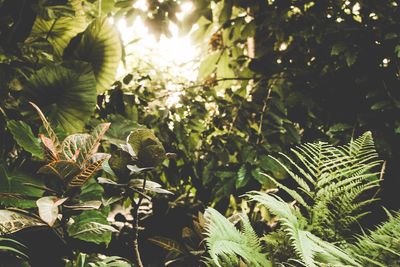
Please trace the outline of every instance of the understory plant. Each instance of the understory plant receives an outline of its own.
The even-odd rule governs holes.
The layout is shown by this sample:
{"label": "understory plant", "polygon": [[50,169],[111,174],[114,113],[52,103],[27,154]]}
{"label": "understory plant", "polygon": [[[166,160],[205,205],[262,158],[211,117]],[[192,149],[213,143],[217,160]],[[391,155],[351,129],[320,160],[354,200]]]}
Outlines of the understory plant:
{"label": "understory plant", "polygon": [[[380,162],[376,153],[371,133],[368,132],[344,146],[333,146],[326,143],[305,144],[293,149],[294,158],[281,154],[293,168],[274,158],[297,184],[297,188],[290,188],[265,173],[274,183],[295,201],[288,203],[275,192],[252,191],[244,195],[248,200],[266,208],[278,220],[278,227],[271,227],[277,232],[267,233],[262,239],[256,236],[238,232],[234,225],[210,207],[206,212],[207,223],[206,240],[211,262],[218,266],[235,266],[234,262],[244,261],[245,266],[260,266],[256,256],[258,252],[274,264],[289,264],[309,266],[393,266],[399,254],[399,240],[397,232],[398,214],[389,216],[389,220],[375,230],[358,237],[353,234],[359,230],[357,222],[368,213],[367,206],[375,200],[375,192],[381,178],[379,170]],[[289,246],[285,260],[277,259],[272,252],[285,246]],[[249,229],[248,219],[242,219],[243,229]],[[250,239],[255,242],[246,242]]]}
{"label": "understory plant", "polygon": [[[101,139],[109,127],[110,123],[103,123],[94,128],[91,134],[73,134],[66,137],[61,141],[37,105],[31,104],[37,111],[42,122],[45,133],[39,135],[45,158],[45,163],[37,172],[38,179],[34,179],[35,183],[21,183],[20,188],[34,188],[40,191],[40,196],[35,196],[12,192],[4,193],[0,196],[2,204],[8,208],[0,211],[0,235],[11,235],[25,229],[42,228],[50,229],[63,242],[68,242],[74,239],[101,244],[109,244],[112,232],[118,232],[115,228],[111,226],[107,220],[109,208],[102,200],[103,189],[92,178],[110,156],[109,154],[98,152]],[[22,200],[31,202],[26,205]],[[21,207],[25,209],[16,209]]]}

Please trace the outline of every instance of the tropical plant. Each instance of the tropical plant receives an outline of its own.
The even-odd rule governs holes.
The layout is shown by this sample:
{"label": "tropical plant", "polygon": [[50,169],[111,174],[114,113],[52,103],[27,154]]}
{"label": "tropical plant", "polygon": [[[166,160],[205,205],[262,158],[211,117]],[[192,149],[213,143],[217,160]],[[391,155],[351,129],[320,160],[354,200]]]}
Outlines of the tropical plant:
{"label": "tropical plant", "polygon": [[[89,180],[109,157],[108,153],[97,153],[102,137],[109,126],[107,122],[95,128],[92,134],[75,134],[68,136],[61,142],[53,129],[39,108],[33,102],[32,105],[37,111],[43,123],[46,134],[39,135],[47,163],[36,172],[43,178],[45,184],[30,183],[26,180],[20,179],[23,183],[19,185],[21,189],[16,190],[9,181],[9,193],[6,191],[1,193],[2,204],[10,209],[0,211],[0,235],[9,235],[28,228],[50,228],[62,236],[100,244],[111,242],[111,233],[118,231],[109,225],[107,218],[107,207],[102,207],[102,187]],[[12,209],[12,207],[38,208],[38,216],[30,210]],[[5,178],[10,177],[10,182],[13,177],[4,170]],[[20,142],[22,147],[32,145],[27,142]],[[29,190],[30,187],[37,191]]]}
{"label": "tropical plant", "polygon": [[293,171],[280,161],[272,157],[290,176],[297,186],[296,190],[289,188],[269,175],[264,173],[271,180],[281,189],[291,196],[303,210],[311,231],[326,240],[335,241],[341,240],[352,231],[353,227],[358,220],[367,214],[363,209],[364,207],[377,199],[368,198],[368,192],[371,196],[372,189],[378,188],[380,180],[378,168],[381,163],[375,149],[371,133],[367,132],[347,145],[336,147],[323,142],[312,144],[304,144],[292,150],[296,160],[280,153],[293,167]]}
{"label": "tropical plant", "polygon": [[99,257],[91,257],[88,255],[83,253],[79,253],[76,258],[76,260],[72,262],[72,261],[67,262],[66,267],[132,267],[132,266],[127,260],[120,257],[114,256],[112,256],[108,257],[103,255]]}
{"label": "tropical plant", "polygon": [[14,254],[23,258],[27,259],[29,257],[22,251],[27,248],[21,243],[17,241],[10,238],[0,238],[0,254],[3,250],[3,252],[9,252],[14,253]]}
{"label": "tropical plant", "polygon": [[[290,175],[298,187],[293,190],[267,174],[266,176],[280,188],[295,200],[292,204],[287,203],[275,193],[269,193],[253,191],[246,194],[246,198],[267,208],[271,214],[275,215],[280,223],[279,230],[283,234],[269,233],[264,238],[254,237],[258,244],[262,241],[266,249],[262,255],[277,264],[279,260],[274,257],[274,252],[279,248],[283,249],[289,253],[284,262],[300,263],[306,266],[363,266],[367,264],[382,266],[387,262],[391,263],[398,255],[398,239],[395,233],[398,217],[391,216],[388,221],[376,230],[358,238],[356,244],[350,245],[354,241],[355,235],[348,229],[357,229],[353,226],[361,217],[366,215],[367,211],[361,209],[376,199],[365,199],[366,195],[379,185],[379,172],[373,172],[380,164],[375,150],[371,133],[367,133],[346,145],[337,147],[324,143],[304,144],[292,150],[298,161],[287,156],[282,156],[294,166],[294,172],[278,160],[274,158]],[[243,244],[245,239],[230,222],[214,210],[205,214],[211,216],[206,227],[208,251],[215,265],[219,265],[218,255],[228,255],[232,257],[236,253],[248,264],[252,266],[258,264],[255,256],[251,257],[251,253],[262,250],[250,245],[244,245],[249,251],[238,249],[236,242]],[[227,240],[237,240],[232,243],[228,242],[219,252],[219,243]],[[291,249],[285,248],[284,244],[289,245]],[[225,261],[230,262],[229,256]],[[385,247],[383,243],[391,245]],[[288,237],[288,243],[284,237]]]}
{"label": "tropical plant", "polygon": [[398,266],[400,263],[400,234],[399,230],[400,226],[400,213],[391,214],[387,212],[389,219],[376,227],[376,229],[366,232],[358,236],[356,242],[350,246],[348,250],[352,254],[361,262],[362,266]]}
{"label": "tropical plant", "polygon": [[264,266],[272,266],[270,261],[266,257],[266,255],[262,252],[262,248],[259,239],[251,225],[247,216],[242,214],[241,218],[242,226],[242,231],[240,231],[227,219],[217,211],[212,208],[208,208],[205,213],[206,224],[205,229],[205,235],[207,236],[205,239],[209,253],[211,258],[210,261],[217,266],[238,266],[242,260],[246,265],[259,267]]}
{"label": "tropical plant", "polygon": [[127,138],[125,144],[121,144],[121,148],[114,153],[110,159],[109,166],[106,170],[109,174],[119,182],[126,182],[124,183],[118,183],[110,179],[102,177],[98,177],[98,182],[114,189],[114,195],[110,197],[115,197],[119,200],[129,199],[132,206],[133,225],[132,238],[135,266],[139,267],[143,266],[138,245],[139,229],[139,209],[144,199],[152,200],[148,193],[167,194],[172,194],[171,192],[160,187],[162,186],[156,182],[148,180],[146,176],[142,174],[143,178],[139,178],[140,174],[159,165],[168,155],[165,151],[161,143],[151,130],[143,128],[138,128],[130,132]]}

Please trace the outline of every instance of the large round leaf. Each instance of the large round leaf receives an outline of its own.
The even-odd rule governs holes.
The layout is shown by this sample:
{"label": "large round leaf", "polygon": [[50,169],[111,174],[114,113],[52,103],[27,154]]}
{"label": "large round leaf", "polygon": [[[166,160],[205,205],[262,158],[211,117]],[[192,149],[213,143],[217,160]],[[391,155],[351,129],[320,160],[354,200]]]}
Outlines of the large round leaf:
{"label": "large round leaf", "polygon": [[32,29],[30,37],[33,38],[37,38],[39,37],[46,38],[53,47],[55,52],[57,56],[62,56],[64,50],[68,45],[72,38],[84,30],[87,24],[84,16],[68,17],[63,17],[56,19],[46,20],[38,16],[36,19]]}
{"label": "large round leaf", "polygon": [[118,66],[121,60],[122,54],[122,47],[118,31],[109,22],[106,17],[95,19],[87,28],[84,32],[76,37],[76,39],[72,40],[69,46],[64,53],[64,57],[67,59],[75,59],[88,62],[92,65],[96,77],[97,85],[96,87],[99,94],[110,88],[114,81]]}
{"label": "large round leaf", "polygon": [[60,65],[48,66],[41,69],[29,79],[29,83],[25,91],[28,99],[36,104],[42,109],[44,113],[48,115],[52,121],[59,123],[66,132],[74,132],[82,130],[85,123],[90,117],[95,107],[97,98],[95,77],[91,68],[88,64],[80,62],[76,62],[69,68]]}

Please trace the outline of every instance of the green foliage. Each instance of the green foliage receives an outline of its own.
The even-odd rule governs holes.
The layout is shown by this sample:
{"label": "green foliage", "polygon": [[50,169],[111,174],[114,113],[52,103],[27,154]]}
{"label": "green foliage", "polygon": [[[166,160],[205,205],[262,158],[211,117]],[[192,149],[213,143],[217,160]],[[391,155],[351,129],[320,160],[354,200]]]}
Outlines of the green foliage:
{"label": "green foliage", "polygon": [[43,158],[43,152],[40,145],[39,139],[37,138],[33,135],[31,127],[27,124],[25,122],[21,121],[19,121],[11,120],[7,122],[7,127],[12,134],[14,139],[18,144],[20,146],[26,151],[27,151],[33,155],[31,156],[41,159]]}
{"label": "green foliage", "polygon": [[165,151],[163,146],[161,143],[151,130],[142,128],[134,129],[130,134],[127,139],[127,143],[129,144],[133,151],[129,151],[132,155],[137,157],[139,164],[144,167],[153,167],[159,165],[165,158]]}
{"label": "green foliage", "polygon": [[358,266],[362,266],[343,251],[337,247],[325,241],[306,230],[307,226],[305,218],[297,211],[296,211],[287,203],[277,196],[266,194],[268,193],[252,192],[246,195],[250,198],[250,200],[255,201],[263,205],[279,218],[283,228],[289,237],[292,246],[301,262],[306,266],[317,266],[325,264],[331,264],[335,266],[345,265]]}
{"label": "green foliage", "polygon": [[45,67],[36,72],[30,79],[28,87],[25,92],[27,99],[35,103],[48,114],[52,122],[60,124],[65,131],[70,132],[80,131],[89,118],[95,107],[96,101],[96,82],[92,70],[87,64],[81,63],[75,63],[68,66],[64,66],[58,65]]}
{"label": "green foliage", "polygon": [[24,250],[27,248],[23,244],[15,240],[8,238],[0,238],[0,252],[9,252],[14,253],[14,254],[23,258],[27,259],[28,257],[24,252]]}
{"label": "green foliage", "polygon": [[387,221],[378,226],[373,230],[367,232],[357,238],[357,242],[349,247],[349,251],[361,262],[363,266],[396,266],[400,264],[400,217],[399,213],[392,214],[388,213],[389,217]]}
{"label": "green foliage", "polygon": [[70,14],[70,15],[66,12],[61,13],[61,15],[54,18],[46,18],[41,16],[37,16],[33,25],[29,38],[35,39],[42,38],[46,39],[52,46],[54,50],[55,56],[61,57],[65,48],[67,47],[72,38],[85,29],[87,24],[86,19],[83,13],[82,7],[80,1],[74,0],[70,0],[69,3],[72,4],[72,10],[74,14]]}
{"label": "green foliage", "polygon": [[76,261],[67,263],[66,267],[132,267],[132,265],[126,260],[122,258],[121,257],[113,256],[108,257],[104,256],[101,258],[96,257],[92,257],[89,255],[83,253],[79,253],[76,259]]}
{"label": "green foliage", "polygon": [[0,210],[0,235],[6,235],[14,233],[26,228],[35,227],[41,227],[47,225],[35,216],[26,212],[22,211],[4,210]]}
{"label": "green foliage", "polygon": [[271,266],[271,262],[268,261],[265,254],[263,254],[259,239],[253,229],[246,215],[242,217],[242,231],[240,231],[227,219],[217,211],[209,207],[206,211],[204,216],[206,220],[205,229],[206,239],[205,239],[211,259],[212,263],[218,266],[238,266],[240,259],[242,259],[248,266]]}
{"label": "green foliage", "polygon": [[108,20],[106,16],[102,18],[98,18],[93,21],[82,34],[77,36],[78,40],[74,40],[67,49],[64,54],[64,58],[78,60],[88,62],[92,67],[97,82],[96,87],[98,93],[102,93],[109,88],[113,84],[118,66],[121,60],[122,50],[120,38],[118,33]]}
{"label": "green foliage", "polygon": [[291,170],[278,160],[275,159],[288,173],[297,185],[297,190],[290,189],[272,177],[267,175],[277,186],[285,191],[297,202],[307,210],[307,219],[313,232],[327,240],[334,240],[348,235],[357,220],[367,214],[362,211],[364,207],[374,201],[374,199],[365,199],[365,195],[379,185],[379,172],[373,172],[381,163],[378,159],[371,133],[368,132],[344,146],[335,147],[322,142],[314,144],[304,144],[292,150],[299,163],[283,154],[282,155],[293,167],[295,171]]}
{"label": "green foliage", "polygon": [[93,211],[86,211],[77,216],[73,216],[74,223],[68,227],[68,233],[70,237],[76,238],[85,241],[97,243],[99,244],[102,243],[108,244],[111,240],[111,233],[118,231],[109,224],[107,220],[106,215],[99,211],[91,210]]}
{"label": "green foliage", "polygon": [[44,190],[42,190],[28,185],[32,184],[38,186],[43,186],[43,182],[33,178],[25,173],[20,172],[9,172],[2,163],[0,165],[0,202],[1,206],[6,207],[27,208],[31,208],[36,206],[34,199],[41,196]]}

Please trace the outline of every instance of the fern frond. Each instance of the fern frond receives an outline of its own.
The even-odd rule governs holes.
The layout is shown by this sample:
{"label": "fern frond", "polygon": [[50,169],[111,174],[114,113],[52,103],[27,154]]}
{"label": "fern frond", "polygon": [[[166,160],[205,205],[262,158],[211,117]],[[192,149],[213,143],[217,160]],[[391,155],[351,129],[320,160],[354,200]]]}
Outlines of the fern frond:
{"label": "fern frond", "polygon": [[227,219],[214,209],[208,208],[205,213],[204,216],[207,221],[205,228],[207,238],[205,239],[212,262],[219,267],[238,266],[239,260],[241,259],[250,266],[261,267],[271,266],[271,262],[267,260],[266,256],[262,252],[259,239],[255,233],[248,220],[247,216],[242,217],[243,226],[241,232]]}
{"label": "fern frond", "polygon": [[323,142],[306,143],[291,150],[296,157],[296,160],[284,155],[285,159],[293,166],[293,170],[283,163],[274,158],[298,185],[297,190],[287,187],[272,177],[267,176],[279,187],[305,208],[310,216],[307,218],[312,228],[327,240],[333,239],[333,237],[344,235],[358,219],[366,214],[362,209],[375,200],[371,199],[362,199],[362,195],[379,185],[379,173],[373,170],[381,164],[375,149],[371,133],[368,132],[346,145],[336,147]]}
{"label": "fern frond", "polygon": [[278,196],[260,192],[251,192],[245,195],[251,200],[258,202],[263,205],[278,217],[285,232],[286,231],[290,239],[292,246],[300,260],[304,265],[309,267],[318,266],[322,264],[337,264],[342,266],[346,265],[355,266],[361,266],[358,262],[354,260],[342,250],[335,246],[325,241],[305,230],[302,222],[300,221],[302,218],[291,206],[280,198]]}
{"label": "fern frond", "polygon": [[349,251],[362,262],[363,266],[400,266],[400,212],[398,212],[393,215],[389,214],[389,219],[373,230],[360,236],[358,236],[356,244],[350,246]]}

